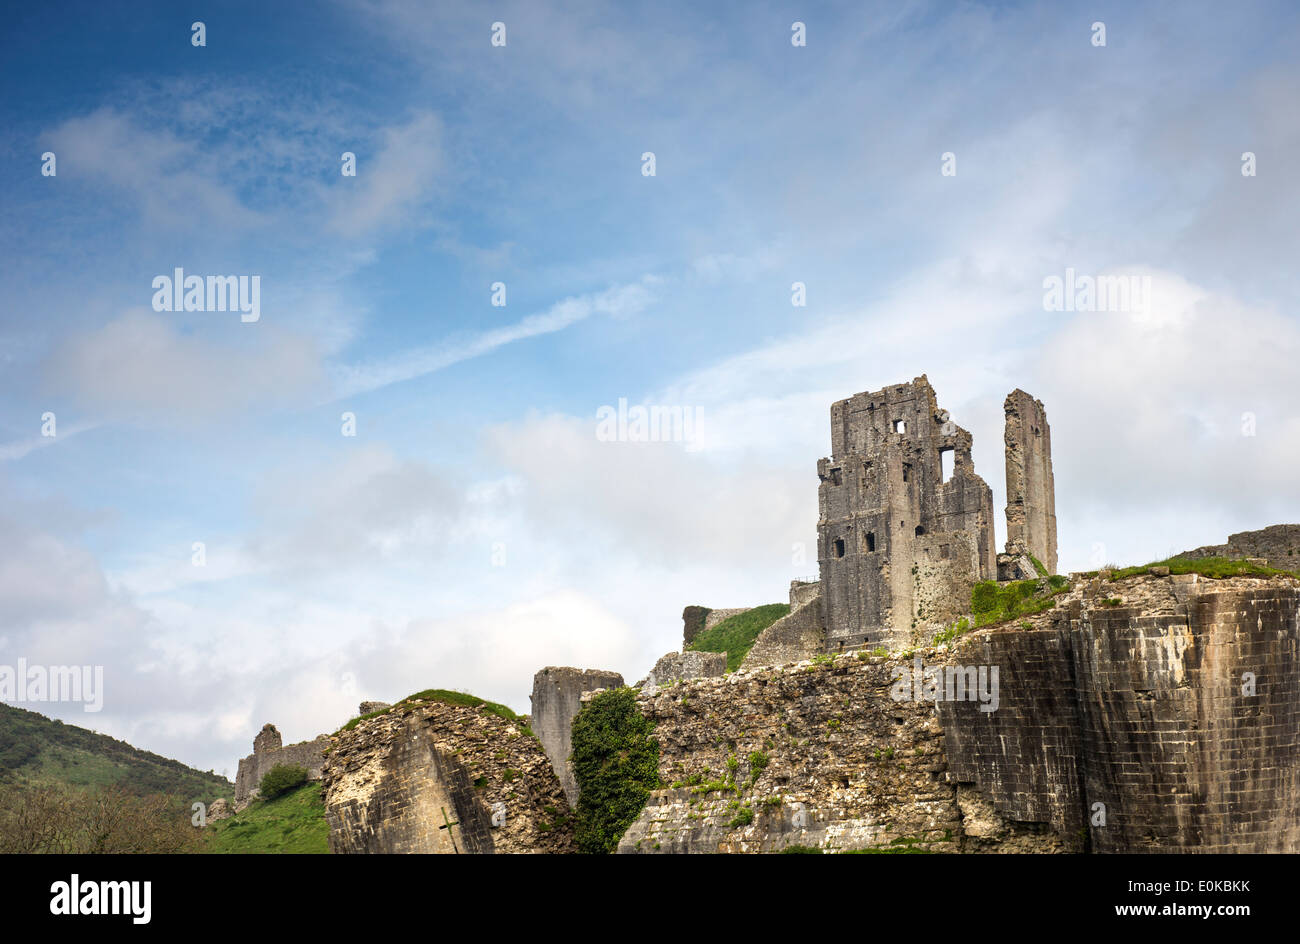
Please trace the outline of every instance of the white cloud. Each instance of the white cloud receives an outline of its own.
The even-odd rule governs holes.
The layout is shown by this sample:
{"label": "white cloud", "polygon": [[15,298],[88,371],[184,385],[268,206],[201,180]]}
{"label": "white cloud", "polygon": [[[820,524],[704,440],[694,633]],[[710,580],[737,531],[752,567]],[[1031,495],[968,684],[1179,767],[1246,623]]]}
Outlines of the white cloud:
{"label": "white cloud", "polygon": [[238,314],[218,313],[203,316],[213,320],[205,330],[186,335],[176,328],[175,316],[161,316],[145,309],[133,309],[96,330],[67,337],[51,354],[45,366],[46,387],[105,417],[183,420],[300,403],[319,389],[325,377],[314,340],[265,324],[241,324]]}
{"label": "white cloud", "polygon": [[417,114],[405,125],[383,129],[380,149],[372,155],[352,147],[357,156],[357,176],[341,178],[341,183],[332,190],[333,208],[330,225],[336,231],[353,236],[363,234],[377,227],[401,222],[423,206],[423,201],[443,168],[442,125],[435,114],[425,111]]}
{"label": "white cloud", "polygon": [[111,107],[103,107],[86,116],[68,119],[44,135],[42,140],[58,157],[60,179],[102,181],[133,199],[148,223],[162,227],[192,229],[219,227],[225,229],[245,228],[261,222],[261,215],[242,204],[234,191],[222,185],[223,167],[214,157],[192,142],[183,140],[169,131],[145,128]]}

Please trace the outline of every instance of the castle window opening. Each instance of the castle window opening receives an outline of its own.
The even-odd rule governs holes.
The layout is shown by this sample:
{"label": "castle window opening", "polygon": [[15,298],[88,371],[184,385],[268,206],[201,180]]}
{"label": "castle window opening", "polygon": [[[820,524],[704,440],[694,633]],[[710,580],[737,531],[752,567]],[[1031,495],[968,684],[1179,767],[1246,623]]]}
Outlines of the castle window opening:
{"label": "castle window opening", "polygon": [[942,448],[940,452],[941,476],[941,483],[948,483],[953,476],[955,464],[955,451],[951,448]]}
{"label": "castle window opening", "polygon": [[914,534],[918,537],[922,536],[926,533],[923,526],[917,525]]}
{"label": "castle window opening", "polygon": [[865,536],[866,552],[875,552],[875,537],[874,532],[867,532]]}
{"label": "castle window opening", "polygon": [[910,464],[904,463],[902,471],[902,478],[904,482],[908,482],[910,478],[910,471],[911,467]]}
{"label": "castle window opening", "polygon": [[902,434],[906,433],[906,421],[901,419],[892,421],[892,428],[894,432]]}
{"label": "castle window opening", "polygon": [[843,558],[845,554],[845,543],[843,539],[836,539],[834,542],[834,546],[835,556],[838,558]]}

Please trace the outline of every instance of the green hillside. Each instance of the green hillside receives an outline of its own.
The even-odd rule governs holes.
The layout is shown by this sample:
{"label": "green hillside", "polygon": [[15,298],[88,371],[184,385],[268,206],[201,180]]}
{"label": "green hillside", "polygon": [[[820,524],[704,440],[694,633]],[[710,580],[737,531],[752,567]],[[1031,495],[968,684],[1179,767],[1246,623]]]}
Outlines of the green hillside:
{"label": "green hillside", "polygon": [[209,825],[205,831],[205,851],[214,854],[276,853],[281,854],[323,854],[328,852],[328,826],[325,820],[322,785],[313,781],[272,800],[257,800],[241,813]]}
{"label": "green hillside", "polygon": [[0,787],[51,784],[82,787],[116,786],[136,796],[159,794],[174,797],[186,805],[195,800],[209,802],[218,797],[233,798],[234,784],[217,774],[198,771],[177,761],[133,747],[123,741],[13,706],[0,704]]}
{"label": "green hillside", "polygon": [[699,633],[688,648],[696,651],[719,652],[728,654],[727,671],[732,672],[738,668],[759,635],[773,623],[791,613],[790,604],[767,604],[732,616],[720,622],[709,630]]}

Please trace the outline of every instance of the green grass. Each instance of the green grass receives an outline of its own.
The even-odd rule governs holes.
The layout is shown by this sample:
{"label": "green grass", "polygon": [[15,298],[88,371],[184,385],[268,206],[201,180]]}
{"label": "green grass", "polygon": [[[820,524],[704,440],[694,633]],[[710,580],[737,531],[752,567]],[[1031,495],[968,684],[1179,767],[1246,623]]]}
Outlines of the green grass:
{"label": "green grass", "polygon": [[219,797],[233,799],[234,783],[214,773],[195,770],[180,762],[136,748],[120,740],[9,705],[0,705],[0,784],[33,785],[46,783],[78,787],[101,787],[116,785],[136,796],[159,794],[175,798],[186,806],[197,799],[208,803]]}
{"label": "green grass", "polygon": [[736,671],[760,633],[778,620],[789,614],[791,609],[790,604],[768,604],[737,614],[722,621],[712,628],[699,634],[688,648],[695,651],[720,652],[727,654],[727,671]]}
{"label": "green grass", "polygon": [[[1197,574],[1210,579],[1220,579],[1239,576],[1283,576],[1300,577],[1300,573],[1272,568],[1245,560],[1217,557],[1193,559],[1175,557],[1169,559],[1148,564],[1117,569],[1110,572],[1109,579],[1113,581],[1143,574],[1153,567],[1169,567],[1171,575]],[[1090,572],[1087,576],[1096,576],[1098,572]]]}
{"label": "green grass", "polygon": [[963,617],[936,634],[932,644],[937,646],[951,642],[959,636],[964,634],[971,629],[971,624],[969,618]]}
{"label": "green grass", "polygon": [[526,716],[518,715],[506,705],[489,701],[465,692],[440,689],[429,689],[408,696],[389,708],[366,714],[350,720],[336,734],[350,730],[364,720],[386,714],[394,710],[409,706],[417,701],[428,702],[435,702],[466,707],[475,707],[519,726],[523,732],[529,736],[534,736],[532,730],[524,723]]}
{"label": "green grass", "polygon": [[972,590],[971,605],[973,627],[977,628],[1045,611],[1055,606],[1054,597],[1070,588],[1069,579],[1059,576],[1047,577],[1045,585],[1040,589],[1040,579],[1003,582],[983,581],[976,583]]}
{"label": "green grass", "polygon": [[328,825],[325,818],[322,785],[313,781],[272,800],[257,800],[244,811],[229,818],[213,823],[204,830],[205,851],[212,854],[328,854]]}

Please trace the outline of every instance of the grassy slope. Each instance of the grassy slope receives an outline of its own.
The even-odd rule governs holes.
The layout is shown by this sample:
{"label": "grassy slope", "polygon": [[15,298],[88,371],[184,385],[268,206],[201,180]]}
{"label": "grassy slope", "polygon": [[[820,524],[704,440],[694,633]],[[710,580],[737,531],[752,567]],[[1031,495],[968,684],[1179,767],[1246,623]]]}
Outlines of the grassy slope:
{"label": "grassy slope", "polygon": [[77,786],[102,786],[114,784],[139,795],[164,794],[176,797],[187,805],[194,800],[210,801],[218,797],[233,798],[233,784],[218,775],[195,770],[177,761],[133,747],[123,741],[16,707],[0,704],[0,784],[53,783]]}
{"label": "grassy slope", "polygon": [[1176,557],[1144,565],[1112,570],[1108,576],[1113,581],[1145,573],[1153,566],[1169,567],[1171,574],[1186,574],[1195,573],[1210,579],[1220,579],[1238,576],[1286,576],[1299,577],[1300,573],[1272,568],[1241,559],[1218,558],[1214,557],[1208,558],[1190,559]]}
{"label": "grassy slope", "polygon": [[362,721],[370,718],[377,717],[414,702],[434,702],[471,707],[478,707],[487,712],[519,725],[522,731],[529,736],[535,736],[529,727],[523,723],[526,716],[518,715],[506,705],[489,701],[465,692],[440,689],[429,689],[408,696],[390,707],[353,718],[342,727],[335,734],[350,730]]}
{"label": "grassy slope", "polygon": [[700,633],[688,648],[695,651],[722,652],[727,653],[727,671],[736,671],[759,634],[777,620],[789,614],[791,608],[789,604],[769,604],[752,609],[725,619],[709,630]]}
{"label": "grassy slope", "polygon": [[259,800],[240,813],[210,825],[205,832],[205,852],[216,854],[274,853],[279,854],[328,854],[328,826],[325,819],[322,787],[318,781],[304,785],[273,800]]}

